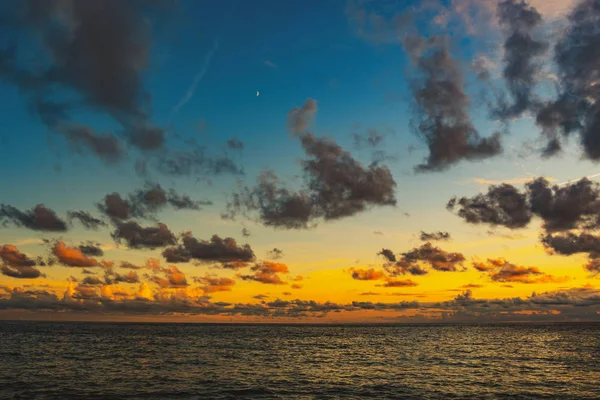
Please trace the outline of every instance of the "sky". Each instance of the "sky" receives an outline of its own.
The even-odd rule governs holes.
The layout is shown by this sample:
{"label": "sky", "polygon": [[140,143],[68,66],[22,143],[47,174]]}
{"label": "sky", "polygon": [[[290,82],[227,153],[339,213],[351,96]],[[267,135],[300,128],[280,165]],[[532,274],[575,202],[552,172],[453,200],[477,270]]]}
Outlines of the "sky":
{"label": "sky", "polygon": [[3,1],[0,11],[0,171],[0,319],[224,322],[475,322],[600,320],[600,165],[600,110],[596,104],[600,74],[600,0],[451,0],[211,1]]}

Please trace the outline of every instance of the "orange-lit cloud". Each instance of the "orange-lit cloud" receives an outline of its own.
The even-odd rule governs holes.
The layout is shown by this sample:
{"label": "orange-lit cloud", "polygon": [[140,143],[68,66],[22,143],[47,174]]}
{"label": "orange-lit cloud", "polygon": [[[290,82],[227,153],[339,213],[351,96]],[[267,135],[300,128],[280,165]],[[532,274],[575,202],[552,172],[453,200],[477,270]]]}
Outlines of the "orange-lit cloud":
{"label": "orange-lit cloud", "polygon": [[244,280],[250,280],[258,282],[265,284],[274,284],[278,285],[287,283],[281,279],[281,277],[277,274],[282,273],[287,273],[289,272],[288,268],[286,264],[270,261],[262,261],[264,262],[254,265],[251,269],[255,273],[252,275],[245,275],[239,274],[238,277]]}
{"label": "orange-lit cloud", "polygon": [[63,241],[57,241],[52,249],[52,253],[57,257],[59,262],[64,265],[72,267],[90,267],[97,266],[98,262],[96,259],[88,257],[82,253],[80,249],[67,247]]}
{"label": "orange-lit cloud", "polygon": [[186,278],[185,274],[181,271],[175,266],[169,266],[160,270],[164,273],[165,277],[154,276],[149,279],[158,285],[163,288],[183,288],[189,285]]}
{"label": "orange-lit cloud", "polygon": [[385,273],[383,271],[379,271],[372,268],[370,269],[360,269],[354,268],[350,270],[353,279],[358,280],[377,280],[385,278]]}
{"label": "orange-lit cloud", "polygon": [[411,287],[418,286],[418,283],[415,282],[409,279],[404,280],[394,279],[387,279],[385,284],[380,285],[376,285],[378,286],[391,288],[398,287]]}

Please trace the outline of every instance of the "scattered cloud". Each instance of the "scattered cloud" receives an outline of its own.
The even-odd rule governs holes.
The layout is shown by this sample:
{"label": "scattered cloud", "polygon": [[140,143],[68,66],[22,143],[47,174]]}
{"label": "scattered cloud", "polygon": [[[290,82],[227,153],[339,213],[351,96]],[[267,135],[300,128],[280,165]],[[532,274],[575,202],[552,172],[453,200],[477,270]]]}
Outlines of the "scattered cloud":
{"label": "scattered cloud", "polygon": [[499,21],[506,37],[503,45],[504,55],[504,64],[503,77],[507,85],[512,100],[511,104],[502,96],[499,103],[493,111],[494,115],[503,120],[509,120],[521,117],[523,113],[530,110],[534,111],[538,106],[538,102],[533,95],[533,91],[539,79],[542,65],[541,58],[549,47],[548,41],[534,38],[534,33],[543,23],[542,15],[534,8],[522,1],[512,0],[506,0],[499,3],[497,8]]}
{"label": "scattered cloud", "polygon": [[288,284],[279,277],[279,273],[288,273],[289,271],[287,265],[280,263],[268,261],[264,261],[255,265],[250,269],[255,273],[251,275],[244,275],[240,274],[237,276],[243,280],[259,282],[265,284],[273,284],[277,285]]}
{"label": "scattered cloud", "polygon": [[481,137],[473,125],[468,112],[470,100],[466,92],[462,74],[458,63],[451,55],[448,41],[441,37],[424,38],[420,36],[411,35],[404,38],[403,45],[417,71],[411,82],[414,100],[414,114],[412,124],[417,133],[427,145],[429,153],[424,163],[415,167],[415,172],[424,172],[443,171],[463,160],[475,161],[497,156],[503,151],[498,132],[489,137]]}
{"label": "scattered cloud", "polygon": [[143,227],[138,223],[134,221],[116,222],[116,228],[111,235],[117,244],[125,242],[129,248],[144,249],[142,248],[153,249],[173,245],[177,242],[174,234],[169,229],[167,225],[163,223],[158,223],[154,226]]}
{"label": "scattered cloud", "polygon": [[283,258],[284,254],[282,250],[277,248],[273,248],[273,249],[267,252],[267,256],[272,259],[275,260],[282,258]]}
{"label": "scattered cloud", "polygon": [[67,231],[67,225],[64,220],[58,217],[54,211],[41,204],[36,205],[32,210],[21,211],[12,205],[0,204],[0,222],[4,227],[11,223],[15,226],[22,227],[38,231],[63,232]]}
{"label": "scattered cloud", "polygon": [[446,232],[439,231],[437,232],[427,233],[423,231],[421,231],[420,236],[420,240],[425,242],[432,241],[447,241],[451,239],[451,237],[450,233]]}
{"label": "scattered cloud", "polygon": [[312,123],[315,117],[317,110],[317,104],[316,100],[312,99],[307,99],[304,104],[300,107],[295,107],[289,111],[287,118],[288,119],[287,126],[288,130],[294,135],[299,135],[305,132],[309,127]]}
{"label": "scattered cloud", "polygon": [[282,185],[278,177],[273,172],[262,172],[253,188],[244,187],[242,191],[233,194],[228,206],[228,215],[232,218],[240,212],[247,217],[258,214],[258,220],[266,226],[289,229],[305,229],[315,226],[318,219],[330,221],[352,216],[376,206],[392,206],[396,204],[395,182],[388,167],[374,164],[365,167],[332,140],[326,137],[316,137],[312,133],[295,132],[308,158],[302,161],[305,187],[298,191],[289,190]]}
{"label": "scattered cloud", "polygon": [[463,254],[457,253],[447,252],[440,248],[433,246],[429,241],[421,246],[404,253],[397,257],[390,249],[383,249],[377,254],[382,256],[387,260],[383,267],[392,277],[409,274],[417,276],[427,274],[429,271],[422,266],[428,266],[434,270],[444,272],[456,272],[464,270],[463,265],[465,258]]}
{"label": "scattered cloud", "polygon": [[69,211],[67,214],[68,219],[71,223],[75,220],[78,220],[81,225],[88,229],[92,229],[96,230],[100,227],[103,227],[107,225],[104,221],[98,218],[94,217],[91,213],[84,211]]}
{"label": "scattered cloud", "polygon": [[371,280],[379,280],[385,278],[386,274],[382,271],[379,271],[372,268],[370,269],[361,269],[353,268],[350,269],[352,278],[356,280],[370,281]]}
{"label": "scattered cloud", "polygon": [[531,267],[519,266],[502,259],[488,259],[486,263],[474,262],[473,267],[479,271],[488,273],[492,281],[504,283],[522,283],[526,284],[547,283],[562,283],[568,281],[569,277],[562,277],[558,278],[548,274],[544,274],[538,267]]}
{"label": "scattered cloud", "polygon": [[211,293],[218,292],[231,291],[236,281],[230,278],[222,277],[205,276],[204,277],[195,278],[194,281],[201,284],[201,286],[205,293]]}
{"label": "scattered cloud", "polygon": [[86,256],[80,248],[68,247],[65,243],[61,241],[57,241],[53,246],[52,250],[52,254],[57,257],[59,263],[66,266],[71,267],[94,267],[100,265],[96,259]]}
{"label": "scattered cloud", "polygon": [[255,259],[254,252],[248,244],[242,245],[238,245],[235,239],[229,237],[224,239],[217,235],[213,235],[209,241],[199,240],[192,236],[191,232],[187,232],[181,236],[181,244],[175,247],[169,247],[163,251],[163,257],[169,262],[188,262],[192,260],[197,260],[203,262],[217,262],[221,263],[250,262]]}
{"label": "scattered cloud", "polygon": [[2,265],[0,265],[0,272],[4,275],[14,278],[25,279],[34,279],[43,275],[36,266],[39,262],[30,258],[25,254],[19,251],[17,247],[9,244],[0,247],[0,260],[2,261]]}

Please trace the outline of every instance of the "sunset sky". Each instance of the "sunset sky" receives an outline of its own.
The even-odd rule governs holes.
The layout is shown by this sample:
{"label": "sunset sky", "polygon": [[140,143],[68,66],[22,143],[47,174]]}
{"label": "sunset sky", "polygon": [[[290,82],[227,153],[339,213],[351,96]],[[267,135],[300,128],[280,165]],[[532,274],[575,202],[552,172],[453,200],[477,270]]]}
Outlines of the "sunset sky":
{"label": "sunset sky", "polygon": [[600,109],[596,104],[600,74],[600,1],[591,0],[497,0],[167,1],[4,1],[0,6],[0,205],[0,319],[234,322],[375,322],[577,320],[600,320],[600,164]]}

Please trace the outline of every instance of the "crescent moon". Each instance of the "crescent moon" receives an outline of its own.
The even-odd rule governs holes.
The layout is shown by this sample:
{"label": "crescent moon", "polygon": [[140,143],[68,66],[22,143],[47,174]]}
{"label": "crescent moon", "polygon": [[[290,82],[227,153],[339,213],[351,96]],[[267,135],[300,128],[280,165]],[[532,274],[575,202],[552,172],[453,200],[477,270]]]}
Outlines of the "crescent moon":
{"label": "crescent moon", "polygon": [[256,91],[256,97],[258,97],[260,93],[258,92],[260,91]]}

